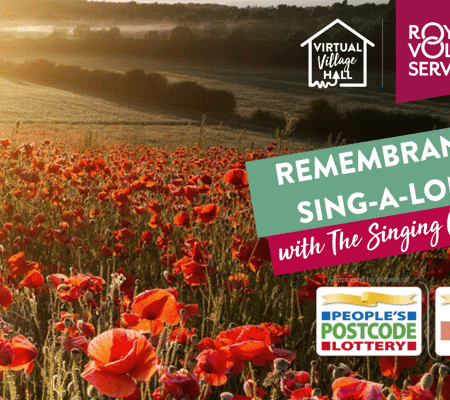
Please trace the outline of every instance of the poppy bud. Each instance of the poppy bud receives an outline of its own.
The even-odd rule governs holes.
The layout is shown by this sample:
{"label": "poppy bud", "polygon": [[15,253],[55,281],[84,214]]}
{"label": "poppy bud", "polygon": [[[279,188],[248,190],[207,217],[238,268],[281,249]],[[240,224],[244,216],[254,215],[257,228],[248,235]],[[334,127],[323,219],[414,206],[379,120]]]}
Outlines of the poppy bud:
{"label": "poppy bud", "polygon": [[397,397],[392,393],[388,395],[387,400],[397,400]]}
{"label": "poppy bud", "polygon": [[339,367],[338,367],[333,371],[332,375],[333,379],[337,379],[345,376],[345,370],[343,368]]}
{"label": "poppy bud", "polygon": [[228,329],[232,329],[236,328],[237,325],[234,323],[230,323],[228,327]]}
{"label": "poppy bud", "polygon": [[164,278],[167,280],[169,277],[169,273],[166,269],[163,273]]}
{"label": "poppy bud", "polygon": [[349,367],[345,364],[344,363],[340,363],[339,366],[340,368],[344,369],[345,373],[350,373],[351,371],[350,367]]}
{"label": "poppy bud", "polygon": [[84,324],[85,323],[81,320],[78,320],[77,323],[77,329],[80,331],[82,331]]}
{"label": "poppy bud", "polygon": [[448,375],[450,369],[449,368],[447,365],[442,364],[439,369],[439,377],[443,377],[447,375]]}
{"label": "poppy bud", "polygon": [[322,391],[318,388],[315,388],[312,392],[311,397],[320,397],[322,395]]}
{"label": "poppy bud", "polygon": [[434,379],[432,375],[429,373],[427,373],[423,375],[420,381],[420,385],[422,390],[425,390],[431,387],[433,383]]}
{"label": "poppy bud", "polygon": [[253,397],[253,384],[254,384],[253,380],[247,380],[244,384],[243,388],[244,388],[245,395],[248,397]]}
{"label": "poppy bud", "polygon": [[87,395],[91,398],[99,398],[100,394],[99,391],[94,387],[95,386],[89,385],[87,389]]}
{"label": "poppy bud", "polygon": [[274,360],[274,366],[276,371],[282,373],[286,372],[289,368],[290,366],[290,362],[287,360],[283,358],[278,358]]}
{"label": "poppy bud", "polygon": [[233,394],[228,392],[224,392],[220,394],[221,400],[233,400]]}
{"label": "poppy bud", "polygon": [[185,309],[181,309],[180,312],[180,316],[183,318],[186,314],[186,310]]}
{"label": "poppy bud", "polygon": [[311,363],[311,367],[315,368],[317,365],[317,361],[316,360],[312,360]]}
{"label": "poppy bud", "polygon": [[403,390],[407,390],[408,386],[409,386],[413,383],[412,382],[410,379],[406,379],[403,383]]}
{"label": "poppy bud", "polygon": [[68,384],[67,389],[69,393],[74,393],[76,389],[75,386],[74,382],[72,381]]}
{"label": "poppy bud", "polygon": [[64,290],[69,290],[70,288],[70,286],[65,284],[61,284],[57,287],[57,291]]}
{"label": "poppy bud", "polygon": [[438,375],[439,368],[441,365],[440,363],[437,363],[433,364],[433,365],[430,370],[430,373],[434,375]]}
{"label": "poppy bud", "polygon": [[193,344],[197,344],[198,342],[198,336],[194,334],[194,335],[191,336],[190,340]]}
{"label": "poppy bud", "polygon": [[386,387],[382,389],[381,393],[387,398],[389,394],[393,393],[392,392],[392,390],[390,388]]}
{"label": "poppy bud", "polygon": [[65,327],[68,328],[72,328],[74,325],[74,321],[69,318],[65,318],[63,322]]}

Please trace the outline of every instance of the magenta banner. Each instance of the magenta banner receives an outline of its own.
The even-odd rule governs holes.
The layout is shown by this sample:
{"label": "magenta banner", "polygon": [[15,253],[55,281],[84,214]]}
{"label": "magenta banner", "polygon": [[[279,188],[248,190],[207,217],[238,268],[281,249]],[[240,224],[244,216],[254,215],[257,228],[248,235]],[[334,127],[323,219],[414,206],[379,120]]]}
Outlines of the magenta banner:
{"label": "magenta banner", "polygon": [[396,2],[396,102],[399,103],[441,96],[450,95],[450,81],[449,77],[450,71],[450,24],[448,16],[450,11],[450,4],[448,0],[431,0],[426,3],[419,0],[401,0]]}
{"label": "magenta banner", "polygon": [[348,263],[374,259],[390,256],[450,246],[450,207],[442,207],[433,209],[362,221],[343,224],[297,232],[276,235],[268,237],[273,267],[275,275],[290,273]]}

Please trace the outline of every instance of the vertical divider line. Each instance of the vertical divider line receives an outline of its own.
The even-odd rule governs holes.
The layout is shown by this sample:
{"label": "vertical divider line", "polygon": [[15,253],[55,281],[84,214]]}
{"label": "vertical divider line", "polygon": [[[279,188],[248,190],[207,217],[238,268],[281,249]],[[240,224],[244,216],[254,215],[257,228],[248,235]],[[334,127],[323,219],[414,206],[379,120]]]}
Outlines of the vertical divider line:
{"label": "vertical divider line", "polygon": [[382,18],[382,87],[384,87],[384,21]]}

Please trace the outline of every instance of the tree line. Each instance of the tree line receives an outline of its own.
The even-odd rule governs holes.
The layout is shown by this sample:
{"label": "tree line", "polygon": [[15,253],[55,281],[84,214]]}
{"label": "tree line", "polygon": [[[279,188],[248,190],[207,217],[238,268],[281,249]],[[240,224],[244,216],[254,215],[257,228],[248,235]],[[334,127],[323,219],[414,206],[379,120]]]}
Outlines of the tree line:
{"label": "tree line", "polygon": [[47,60],[40,59],[33,61],[28,61],[21,64],[9,61],[0,60],[0,74],[7,76],[12,76],[38,83],[102,94],[122,99],[137,100],[153,106],[205,112],[224,113],[234,113],[236,106],[235,95],[229,91],[206,88],[198,83],[190,81],[184,81],[171,83],[161,74],[136,69],[123,73],[101,70],[89,70],[76,66],[56,64]]}

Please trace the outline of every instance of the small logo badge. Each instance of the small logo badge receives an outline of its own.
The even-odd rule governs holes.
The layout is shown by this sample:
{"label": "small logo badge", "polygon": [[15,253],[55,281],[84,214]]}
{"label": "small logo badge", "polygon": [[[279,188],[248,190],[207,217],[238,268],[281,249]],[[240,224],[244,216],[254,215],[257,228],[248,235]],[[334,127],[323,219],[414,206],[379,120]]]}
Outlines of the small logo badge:
{"label": "small logo badge", "polygon": [[318,354],[322,356],[336,355],[343,356],[359,356],[364,355],[373,356],[388,355],[392,356],[401,355],[415,356],[420,354],[422,349],[422,291],[416,287],[396,287],[394,291],[392,287],[322,287],[317,290],[317,326],[316,349]]}
{"label": "small logo badge", "polygon": [[[337,19],[301,44],[302,47],[308,45],[308,83],[309,87],[327,88],[335,86],[339,83],[340,87],[367,87],[367,45],[374,47],[374,44],[345,23]],[[326,32],[338,24],[347,30],[349,40],[341,41],[330,41]]]}

